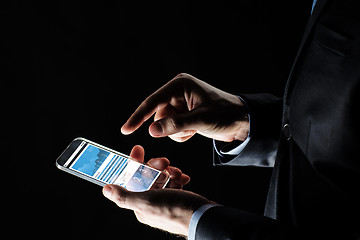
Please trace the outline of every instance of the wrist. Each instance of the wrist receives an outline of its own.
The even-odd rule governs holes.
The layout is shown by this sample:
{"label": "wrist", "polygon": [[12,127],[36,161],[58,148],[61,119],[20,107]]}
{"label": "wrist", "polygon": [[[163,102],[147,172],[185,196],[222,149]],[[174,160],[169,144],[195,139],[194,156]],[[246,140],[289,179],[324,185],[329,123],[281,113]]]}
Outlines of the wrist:
{"label": "wrist", "polygon": [[236,95],[233,96],[237,98],[236,99],[235,103],[238,107],[237,109],[238,117],[234,124],[236,125],[236,130],[234,138],[234,140],[242,141],[242,142],[246,140],[249,137],[250,133],[250,117],[246,103],[240,96],[234,96]]}
{"label": "wrist", "polygon": [[235,133],[234,140],[237,140],[243,142],[248,138],[250,131],[250,126],[249,119],[247,116],[246,119],[245,119],[239,123],[238,124],[240,125],[239,130]]}

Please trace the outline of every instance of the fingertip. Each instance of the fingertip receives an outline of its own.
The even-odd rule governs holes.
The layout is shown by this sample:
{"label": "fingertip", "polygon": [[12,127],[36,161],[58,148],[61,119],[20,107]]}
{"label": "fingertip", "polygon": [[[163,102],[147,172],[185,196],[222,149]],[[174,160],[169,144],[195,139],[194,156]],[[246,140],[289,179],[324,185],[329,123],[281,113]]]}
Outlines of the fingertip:
{"label": "fingertip", "polygon": [[162,171],[168,168],[170,164],[170,162],[167,158],[163,157],[164,158],[154,158],[149,160],[148,163],[151,166],[157,169],[158,170]]}
{"label": "fingertip", "polygon": [[180,178],[180,184],[185,185],[189,183],[191,179],[190,176],[186,175],[187,174],[182,174]]}
{"label": "fingertip", "polygon": [[103,187],[102,191],[104,196],[109,199],[111,199],[113,189],[111,185],[105,185],[107,186]]}
{"label": "fingertip", "polygon": [[143,151],[145,151],[143,147],[141,146],[143,145],[138,145],[140,144],[136,145],[132,148],[134,149],[138,149],[137,150],[145,152]]}
{"label": "fingertip", "polygon": [[130,158],[131,157],[141,162],[144,162],[145,152],[144,148],[140,145],[135,145],[132,149],[130,154]]}
{"label": "fingertip", "polygon": [[130,130],[126,125],[125,123],[121,128],[120,130],[123,135],[128,135],[132,133],[133,131]]}

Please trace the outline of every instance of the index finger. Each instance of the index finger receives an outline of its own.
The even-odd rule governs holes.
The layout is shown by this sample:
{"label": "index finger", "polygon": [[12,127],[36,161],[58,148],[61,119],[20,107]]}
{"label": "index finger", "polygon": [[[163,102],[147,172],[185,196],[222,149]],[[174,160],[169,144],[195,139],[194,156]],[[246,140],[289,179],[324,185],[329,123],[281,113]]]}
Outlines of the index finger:
{"label": "index finger", "polygon": [[174,81],[170,81],[147,98],[143,101],[122,127],[121,130],[122,134],[128,135],[132,133],[136,130],[147,120],[157,111],[165,106],[170,102],[171,98],[175,96],[175,89],[176,87]]}

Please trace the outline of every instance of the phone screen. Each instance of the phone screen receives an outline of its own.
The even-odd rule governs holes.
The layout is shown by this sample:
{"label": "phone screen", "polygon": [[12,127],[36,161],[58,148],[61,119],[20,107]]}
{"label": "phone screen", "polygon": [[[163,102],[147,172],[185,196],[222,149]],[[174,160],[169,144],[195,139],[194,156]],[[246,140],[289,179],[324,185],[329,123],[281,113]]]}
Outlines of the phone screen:
{"label": "phone screen", "polygon": [[116,184],[122,186],[131,191],[137,191],[137,192],[149,190],[159,176],[161,171],[157,170],[135,161],[98,147],[83,140],[81,143],[65,163],[63,166],[107,184]]}

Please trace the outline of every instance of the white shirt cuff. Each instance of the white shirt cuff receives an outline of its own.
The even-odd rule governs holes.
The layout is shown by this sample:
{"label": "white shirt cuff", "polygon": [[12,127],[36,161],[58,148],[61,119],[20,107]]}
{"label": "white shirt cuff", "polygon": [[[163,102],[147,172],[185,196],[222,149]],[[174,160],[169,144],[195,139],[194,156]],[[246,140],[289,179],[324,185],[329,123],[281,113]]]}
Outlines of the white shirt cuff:
{"label": "white shirt cuff", "polygon": [[250,136],[248,136],[245,141],[240,144],[240,145],[229,151],[225,152],[221,150],[220,151],[221,154],[226,155],[239,155],[243,150],[250,140]]}

